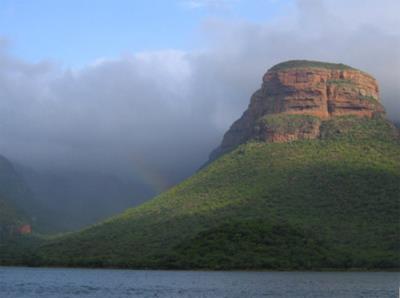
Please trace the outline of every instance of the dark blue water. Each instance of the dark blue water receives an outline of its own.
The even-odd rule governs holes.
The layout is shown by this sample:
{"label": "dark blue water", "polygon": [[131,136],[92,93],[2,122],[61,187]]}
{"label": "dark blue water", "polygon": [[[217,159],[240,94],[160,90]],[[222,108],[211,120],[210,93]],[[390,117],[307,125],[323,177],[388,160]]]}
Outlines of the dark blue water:
{"label": "dark blue water", "polygon": [[346,273],[340,272],[218,272],[192,271],[156,271],[122,270],[61,269],[47,269],[0,267],[0,298],[19,297],[45,297],[135,297],[230,297],[327,297],[399,297],[399,273],[369,272]]}

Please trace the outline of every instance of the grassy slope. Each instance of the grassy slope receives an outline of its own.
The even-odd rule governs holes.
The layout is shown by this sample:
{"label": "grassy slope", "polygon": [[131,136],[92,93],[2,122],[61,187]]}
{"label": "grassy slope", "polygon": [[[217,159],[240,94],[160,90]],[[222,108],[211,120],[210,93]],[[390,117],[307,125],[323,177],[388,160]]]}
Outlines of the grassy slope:
{"label": "grassy slope", "polygon": [[[29,258],[42,265],[195,268],[277,268],[282,269],[305,268],[380,268],[399,267],[399,237],[400,149],[399,142],[394,139],[392,127],[382,120],[367,120],[348,117],[323,123],[323,140],[302,141],[280,144],[248,143],[225,155],[182,183],[139,207],[128,210],[121,215],[77,233],[65,235],[44,242]],[[2,263],[16,262],[10,257]]]}

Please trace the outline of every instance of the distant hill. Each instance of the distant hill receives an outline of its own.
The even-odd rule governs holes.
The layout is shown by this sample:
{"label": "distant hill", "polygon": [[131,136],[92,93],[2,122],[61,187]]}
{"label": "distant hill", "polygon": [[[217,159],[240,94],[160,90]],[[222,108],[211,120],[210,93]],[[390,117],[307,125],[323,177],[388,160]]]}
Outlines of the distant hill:
{"label": "distant hill", "polygon": [[136,206],[155,194],[150,189],[134,181],[121,178],[117,176],[105,173],[98,173],[94,171],[74,170],[70,170],[55,168],[38,170],[19,165],[17,168],[18,173],[22,176],[31,190],[40,205],[46,207],[46,211],[41,212],[41,218],[47,225],[41,229],[47,232],[75,230],[94,223],[121,212],[127,208]]}
{"label": "distant hill", "polygon": [[20,225],[27,221],[27,218],[25,214],[15,206],[13,202],[6,198],[0,197],[0,231],[4,232],[10,228],[19,226]]}
{"label": "distant hill", "polygon": [[330,268],[347,269],[366,269],[399,268],[400,144],[398,131],[386,118],[379,97],[378,86],[374,78],[363,72],[340,64],[300,61],[290,61],[273,67],[264,75],[262,87],[252,97],[249,107],[240,119],[236,121],[225,135],[221,145],[211,154],[209,163],[192,177],[142,205],[79,232],[62,235],[36,243],[28,257],[17,254],[0,257],[0,264],[33,264],[37,265],[148,268],[259,269],[318,269]]}
{"label": "distant hill", "polygon": [[30,190],[21,176],[17,172],[14,165],[6,158],[0,155],[0,194],[4,196],[9,198],[19,205],[24,205],[22,204],[28,203],[29,199],[32,195]]}
{"label": "distant hill", "polygon": [[0,155],[0,243],[19,233],[24,232],[22,229],[25,225],[30,226],[32,221],[26,209],[28,203],[31,198],[31,194],[25,183],[17,174],[11,162],[4,157]]}

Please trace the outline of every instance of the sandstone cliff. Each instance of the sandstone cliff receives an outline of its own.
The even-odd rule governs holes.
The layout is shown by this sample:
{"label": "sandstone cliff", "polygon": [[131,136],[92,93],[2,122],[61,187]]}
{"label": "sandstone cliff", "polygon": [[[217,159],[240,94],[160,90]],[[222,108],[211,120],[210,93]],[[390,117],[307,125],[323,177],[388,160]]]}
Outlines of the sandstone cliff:
{"label": "sandstone cliff", "polygon": [[234,123],[225,135],[221,145],[210,156],[211,161],[222,154],[251,139],[273,142],[284,142],[302,139],[318,138],[320,133],[320,126],[322,122],[333,117],[351,115],[362,117],[373,117],[384,114],[384,110],[380,102],[378,85],[375,79],[366,73],[346,65],[302,60],[294,60],[278,64],[273,67],[264,75],[262,87],[252,95],[249,106],[240,119]]}

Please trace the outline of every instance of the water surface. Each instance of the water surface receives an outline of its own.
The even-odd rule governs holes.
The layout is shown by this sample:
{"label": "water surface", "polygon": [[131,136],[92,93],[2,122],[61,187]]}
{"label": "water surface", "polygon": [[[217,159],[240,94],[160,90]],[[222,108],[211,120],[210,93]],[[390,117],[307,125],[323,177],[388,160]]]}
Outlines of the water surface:
{"label": "water surface", "polygon": [[275,297],[363,297],[399,297],[399,273],[377,272],[218,272],[196,271],[163,271],[121,270],[87,269],[60,269],[9,267],[0,267],[0,298],[21,297],[35,298],[40,297],[85,297],[89,298],[96,297],[168,297]]}

